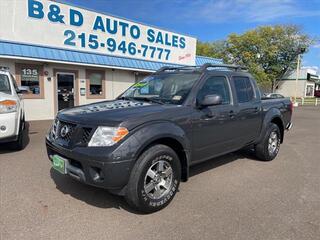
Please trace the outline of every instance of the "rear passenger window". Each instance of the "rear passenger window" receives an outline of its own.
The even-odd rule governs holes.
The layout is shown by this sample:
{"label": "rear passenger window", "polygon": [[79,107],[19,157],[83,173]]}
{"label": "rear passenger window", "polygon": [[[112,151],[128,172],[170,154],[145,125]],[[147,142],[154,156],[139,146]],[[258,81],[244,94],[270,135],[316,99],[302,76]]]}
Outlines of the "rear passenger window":
{"label": "rear passenger window", "polygon": [[252,101],[250,100],[254,99],[254,93],[252,85],[250,79],[246,77],[233,77],[235,87],[236,91],[237,98],[239,103],[242,103]]}
{"label": "rear passenger window", "polygon": [[229,104],[230,102],[230,94],[228,85],[227,81],[225,77],[213,76],[215,77],[209,77],[199,92],[197,98],[198,101],[202,101],[203,100],[205,96],[210,95],[217,94],[215,95],[220,95],[222,100],[222,104]]}

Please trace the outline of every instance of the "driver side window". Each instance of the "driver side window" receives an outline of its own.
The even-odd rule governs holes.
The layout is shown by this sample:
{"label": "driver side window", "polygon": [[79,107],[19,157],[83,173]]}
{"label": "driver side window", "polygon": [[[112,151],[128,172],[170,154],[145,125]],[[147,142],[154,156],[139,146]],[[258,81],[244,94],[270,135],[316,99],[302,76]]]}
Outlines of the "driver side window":
{"label": "driver side window", "polygon": [[205,83],[202,87],[197,96],[197,101],[201,101],[203,100],[205,96],[215,94],[220,96],[222,100],[222,104],[230,104],[230,93],[228,84],[226,78],[222,76],[212,76],[207,79]]}

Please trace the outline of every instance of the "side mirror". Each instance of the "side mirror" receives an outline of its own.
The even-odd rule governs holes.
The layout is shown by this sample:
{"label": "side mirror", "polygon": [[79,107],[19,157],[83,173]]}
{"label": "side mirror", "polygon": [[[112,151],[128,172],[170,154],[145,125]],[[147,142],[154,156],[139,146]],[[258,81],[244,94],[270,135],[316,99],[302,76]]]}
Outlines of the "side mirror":
{"label": "side mirror", "polygon": [[205,107],[209,106],[218,105],[222,104],[222,100],[220,95],[214,94],[212,95],[206,95],[202,101],[200,102],[200,106]]}
{"label": "side mirror", "polygon": [[17,94],[27,94],[29,91],[28,87],[23,87],[21,86],[16,89]]}

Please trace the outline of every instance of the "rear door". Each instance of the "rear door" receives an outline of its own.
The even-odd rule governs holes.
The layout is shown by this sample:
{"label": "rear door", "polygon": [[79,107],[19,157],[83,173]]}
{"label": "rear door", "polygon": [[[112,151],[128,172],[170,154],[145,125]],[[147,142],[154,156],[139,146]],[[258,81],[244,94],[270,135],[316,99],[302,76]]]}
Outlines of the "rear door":
{"label": "rear door", "polygon": [[232,83],[234,88],[236,105],[236,112],[237,130],[234,136],[238,138],[237,143],[239,148],[249,143],[254,141],[259,135],[262,121],[261,120],[262,109],[261,108],[261,99],[256,87],[252,80],[246,76],[232,76]]}
{"label": "rear door", "polygon": [[215,94],[220,95],[222,99],[222,105],[211,106],[203,108],[195,108],[195,110],[192,118],[193,134],[193,161],[203,161],[230,151],[234,149],[235,145],[234,140],[234,132],[236,128],[234,116],[234,108],[230,85],[226,76],[220,75],[209,75],[204,81],[202,86],[198,92],[196,97],[198,102],[202,100],[207,95]]}

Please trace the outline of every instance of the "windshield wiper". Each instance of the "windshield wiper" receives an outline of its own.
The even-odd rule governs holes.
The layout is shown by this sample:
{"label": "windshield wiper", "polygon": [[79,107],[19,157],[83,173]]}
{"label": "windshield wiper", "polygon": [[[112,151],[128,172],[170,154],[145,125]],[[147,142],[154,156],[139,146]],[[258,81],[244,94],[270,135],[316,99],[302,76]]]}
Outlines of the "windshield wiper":
{"label": "windshield wiper", "polygon": [[164,104],[166,104],[160,100],[154,98],[142,97],[127,97],[123,96],[117,99],[122,100],[127,100],[131,101],[134,100],[138,101],[151,102],[163,105]]}
{"label": "windshield wiper", "polygon": [[133,97],[129,97],[123,96],[116,99],[121,100],[129,100],[130,101],[135,99]]}
{"label": "windshield wiper", "polygon": [[160,100],[154,98],[142,97],[133,97],[132,99],[136,100],[140,101],[138,100],[142,101],[151,102],[163,105],[164,104],[166,104]]}

